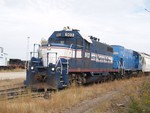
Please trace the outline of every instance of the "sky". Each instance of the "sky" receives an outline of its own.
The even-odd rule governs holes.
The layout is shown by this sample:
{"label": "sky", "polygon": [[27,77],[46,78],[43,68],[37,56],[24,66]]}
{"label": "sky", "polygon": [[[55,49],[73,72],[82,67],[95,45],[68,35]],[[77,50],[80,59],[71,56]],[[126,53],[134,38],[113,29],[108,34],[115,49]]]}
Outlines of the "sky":
{"label": "sky", "polygon": [[[101,42],[106,43],[110,45],[121,45],[126,48],[150,54],[150,13],[144,9],[150,10],[150,0],[0,0],[0,47],[4,48],[5,53],[7,53],[9,58],[17,58],[25,60],[28,58],[27,56],[28,46],[30,51],[33,51],[33,43],[40,43],[41,39],[44,38],[47,40],[51,34],[55,31],[62,30],[66,26],[70,26],[71,28],[78,29],[83,33],[87,35],[91,35],[99,38]],[[28,41],[28,36],[30,38]],[[28,45],[29,40],[29,47]]]}

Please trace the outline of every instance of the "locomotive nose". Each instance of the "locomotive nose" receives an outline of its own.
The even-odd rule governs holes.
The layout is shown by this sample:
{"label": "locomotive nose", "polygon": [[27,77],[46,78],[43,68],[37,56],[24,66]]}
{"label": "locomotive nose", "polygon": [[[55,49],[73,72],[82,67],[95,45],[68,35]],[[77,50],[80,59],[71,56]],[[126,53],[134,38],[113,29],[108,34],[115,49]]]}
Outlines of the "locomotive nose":
{"label": "locomotive nose", "polygon": [[48,77],[48,75],[44,74],[39,74],[35,76],[35,80],[39,81],[40,82],[46,82],[46,81]]}
{"label": "locomotive nose", "polygon": [[35,73],[34,80],[40,82],[46,82],[46,81],[48,77],[48,75],[47,68],[41,67],[42,68],[37,68],[37,72]]}

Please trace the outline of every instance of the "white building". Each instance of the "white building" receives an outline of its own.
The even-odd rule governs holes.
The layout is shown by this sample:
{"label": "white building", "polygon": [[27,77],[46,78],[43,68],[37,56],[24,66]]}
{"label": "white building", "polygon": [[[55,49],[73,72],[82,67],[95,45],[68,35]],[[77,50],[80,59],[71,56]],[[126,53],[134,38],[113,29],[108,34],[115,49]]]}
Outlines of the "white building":
{"label": "white building", "polygon": [[1,46],[0,49],[0,66],[7,66],[8,62],[7,54],[3,52],[5,51],[4,50]]}

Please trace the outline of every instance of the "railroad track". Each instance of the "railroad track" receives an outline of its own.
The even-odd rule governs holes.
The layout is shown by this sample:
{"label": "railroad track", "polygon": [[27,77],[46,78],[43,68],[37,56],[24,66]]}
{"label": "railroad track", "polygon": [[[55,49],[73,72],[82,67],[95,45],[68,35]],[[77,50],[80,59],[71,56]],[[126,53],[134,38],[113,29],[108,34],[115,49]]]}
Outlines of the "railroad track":
{"label": "railroad track", "polygon": [[20,98],[25,97],[37,98],[41,97],[48,98],[50,94],[50,92],[38,92],[38,91],[34,89],[35,90],[32,90],[28,88],[24,85],[16,86],[17,87],[12,87],[12,84],[11,86],[7,86],[7,87],[11,87],[12,88],[6,88],[6,86],[5,86],[0,86],[0,101],[8,100]]}

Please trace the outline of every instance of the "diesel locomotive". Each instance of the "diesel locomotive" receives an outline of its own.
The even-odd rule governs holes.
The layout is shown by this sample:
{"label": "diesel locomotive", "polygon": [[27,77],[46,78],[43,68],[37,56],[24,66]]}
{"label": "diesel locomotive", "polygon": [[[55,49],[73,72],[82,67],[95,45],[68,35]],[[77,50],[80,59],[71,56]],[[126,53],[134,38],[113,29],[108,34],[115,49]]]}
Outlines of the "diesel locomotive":
{"label": "diesel locomotive", "polygon": [[28,86],[32,88],[43,89],[58,89],[65,88],[73,82],[80,84],[85,84],[104,81],[108,79],[113,79],[121,77],[132,74],[132,72],[140,72],[142,68],[141,63],[141,56],[138,52],[126,49],[124,47],[115,45],[110,45],[103,43],[96,37],[83,35],[80,31],[76,29],[71,29],[67,27],[60,31],[56,31],[49,37],[48,41],[40,44],[41,45],[35,44],[34,46],[34,50],[31,54],[31,58],[29,64],[27,68],[27,72],[26,79],[24,83]]}

